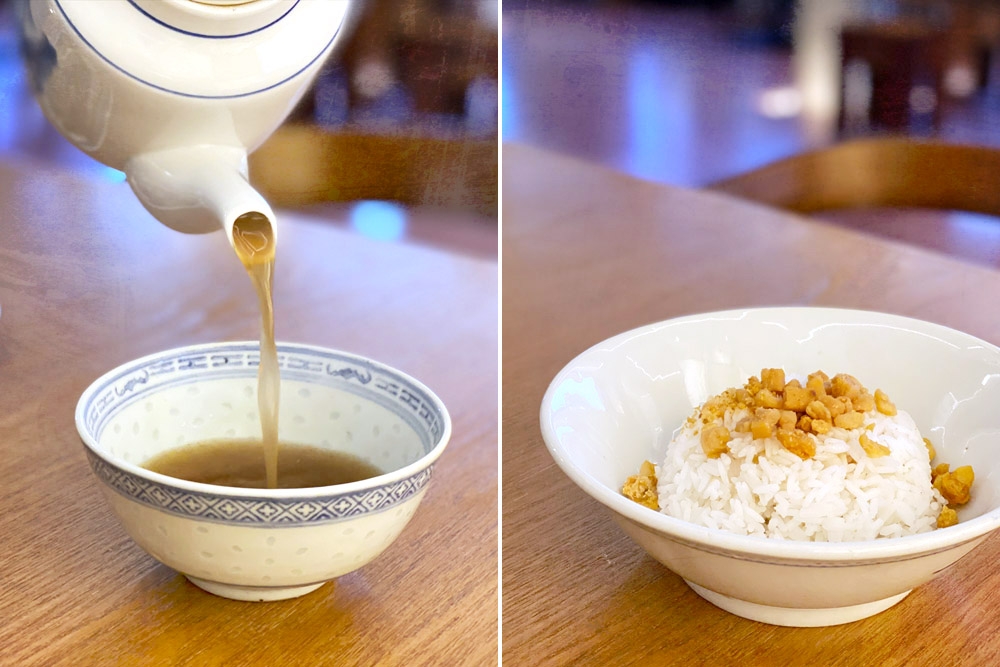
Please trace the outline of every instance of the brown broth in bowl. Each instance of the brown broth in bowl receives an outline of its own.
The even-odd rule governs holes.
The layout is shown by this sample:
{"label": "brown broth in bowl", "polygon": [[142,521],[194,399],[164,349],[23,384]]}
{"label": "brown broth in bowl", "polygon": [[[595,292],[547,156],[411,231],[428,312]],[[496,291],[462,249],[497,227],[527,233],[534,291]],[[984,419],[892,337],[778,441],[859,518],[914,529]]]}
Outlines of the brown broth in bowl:
{"label": "brown broth in bowl", "polygon": [[[269,488],[263,452],[264,448],[260,439],[215,439],[197,442],[161,453],[145,463],[143,467],[151,471],[188,481],[239,488]],[[281,470],[277,488],[308,488],[361,481],[382,474],[380,469],[355,455],[307,445],[279,442],[277,447],[280,456]]]}

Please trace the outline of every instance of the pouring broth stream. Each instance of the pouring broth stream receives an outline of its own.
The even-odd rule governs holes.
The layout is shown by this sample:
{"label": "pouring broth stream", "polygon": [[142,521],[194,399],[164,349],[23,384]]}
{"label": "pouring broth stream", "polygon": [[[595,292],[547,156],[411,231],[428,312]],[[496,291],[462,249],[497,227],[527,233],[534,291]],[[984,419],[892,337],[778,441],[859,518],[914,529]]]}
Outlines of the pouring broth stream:
{"label": "pouring broth stream", "polygon": [[278,411],[280,396],[280,378],[274,330],[273,287],[273,274],[275,254],[275,245],[272,226],[267,217],[257,212],[251,212],[238,217],[233,226],[233,245],[237,255],[247,271],[257,293],[261,315],[260,360],[258,374],[258,408],[260,416],[267,488],[277,488],[278,430]]}
{"label": "pouring broth stream", "polygon": [[[239,217],[233,227],[233,245],[237,255],[247,271],[257,293],[261,316],[260,361],[258,372],[258,406],[262,438],[228,439],[208,439],[163,452],[144,464],[147,469],[173,477],[201,483],[244,488],[305,488],[347,483],[371,478],[383,473],[378,467],[353,454],[287,442],[278,442],[278,416],[280,393],[280,377],[274,329],[273,276],[275,245],[272,226],[266,216],[253,212]],[[282,471],[279,479],[278,470],[279,449],[282,455]]]}

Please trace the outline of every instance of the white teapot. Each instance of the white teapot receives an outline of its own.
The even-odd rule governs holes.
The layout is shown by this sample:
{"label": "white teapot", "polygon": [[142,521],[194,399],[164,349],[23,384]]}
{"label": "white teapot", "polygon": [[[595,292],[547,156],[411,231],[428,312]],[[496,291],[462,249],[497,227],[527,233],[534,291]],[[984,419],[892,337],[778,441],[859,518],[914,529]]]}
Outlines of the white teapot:
{"label": "white teapot", "polygon": [[33,91],[50,122],[75,145],[94,158],[123,172],[139,200],[163,224],[183,232],[205,232],[223,228],[232,242],[232,222],[245,214],[263,214],[274,228],[274,215],[267,203],[247,182],[247,156],[279,126],[309,85],[346,28],[360,0],[23,0],[20,15],[22,49]]}

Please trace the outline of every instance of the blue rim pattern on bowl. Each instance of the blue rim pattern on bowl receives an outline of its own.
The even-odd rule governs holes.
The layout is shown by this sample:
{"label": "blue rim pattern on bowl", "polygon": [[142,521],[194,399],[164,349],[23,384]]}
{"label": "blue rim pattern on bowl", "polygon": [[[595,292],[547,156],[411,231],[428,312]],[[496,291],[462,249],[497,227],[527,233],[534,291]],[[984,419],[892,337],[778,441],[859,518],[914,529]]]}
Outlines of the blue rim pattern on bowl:
{"label": "blue rim pattern on bowl", "polygon": [[[256,378],[259,362],[258,343],[243,342],[211,347],[211,351],[199,352],[183,350],[138,360],[96,387],[84,400],[83,425],[96,441],[100,441],[104,428],[119,411],[155,390],[197,382],[209,378]],[[334,379],[337,388],[365,398],[396,412],[420,435],[425,453],[429,453],[444,431],[444,416],[427,392],[399,373],[377,363],[348,354],[281,343],[279,347],[279,364],[282,381],[310,381],[321,377],[328,383]],[[399,404],[407,410],[399,411],[392,409]]]}
{"label": "blue rim pattern on bowl", "polygon": [[[132,472],[108,460],[103,452],[85,442],[86,454],[95,475],[121,496],[172,514],[229,524],[273,527],[342,521],[361,514],[385,511],[417,495],[429,482],[434,465],[428,465],[408,476],[369,488],[338,491],[306,498],[252,497],[237,493],[177,488]],[[100,442],[104,430],[119,411],[159,390],[211,379],[256,378],[260,359],[258,342],[237,342],[180,348],[133,361],[94,383],[84,394],[77,409],[77,421],[94,443]],[[302,345],[278,343],[279,363],[282,381],[317,381],[381,405],[401,417],[420,438],[424,456],[431,454],[449,431],[449,420],[433,393],[407,376],[384,365],[355,355]]]}
{"label": "blue rim pattern on bowl", "polygon": [[357,516],[387,510],[412,497],[422,490],[430,480],[433,465],[410,477],[378,487],[305,499],[261,499],[183,490],[143,478],[112,466],[88,449],[87,454],[92,468],[97,477],[118,493],[130,499],[172,514],[220,523],[268,527],[336,522]]}

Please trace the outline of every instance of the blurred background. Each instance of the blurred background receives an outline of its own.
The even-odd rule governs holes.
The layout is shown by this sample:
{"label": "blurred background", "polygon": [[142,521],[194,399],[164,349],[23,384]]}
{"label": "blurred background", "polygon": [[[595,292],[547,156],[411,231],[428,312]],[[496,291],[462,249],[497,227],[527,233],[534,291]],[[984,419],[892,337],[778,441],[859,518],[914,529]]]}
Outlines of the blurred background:
{"label": "blurred background", "polygon": [[[651,180],[698,188],[786,157],[858,137],[895,135],[1000,147],[1000,0],[503,0],[502,106],[503,140],[522,142],[581,157]],[[984,215],[909,216],[881,212],[873,217],[840,216],[837,222],[968,256],[974,260],[1000,266],[1000,220]]]}
{"label": "blurred background", "polygon": [[[343,49],[332,59],[283,127],[251,157],[251,179],[276,207],[297,209],[357,232],[388,241],[409,240],[497,260],[498,89],[499,0],[366,0],[362,15]],[[14,1],[0,1],[0,157],[68,169],[87,178],[124,182],[124,174],[100,165],[75,148],[51,127],[32,98],[19,58]],[[377,169],[355,169],[357,164],[374,165]]]}

